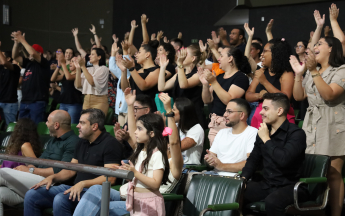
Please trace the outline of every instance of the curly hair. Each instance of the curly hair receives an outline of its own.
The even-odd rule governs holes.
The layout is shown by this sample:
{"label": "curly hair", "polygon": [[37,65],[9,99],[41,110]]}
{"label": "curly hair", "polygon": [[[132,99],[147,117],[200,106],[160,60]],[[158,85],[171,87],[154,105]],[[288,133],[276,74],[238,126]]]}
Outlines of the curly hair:
{"label": "curly hair", "polygon": [[42,152],[42,147],[40,142],[36,124],[30,119],[28,118],[21,118],[23,119],[19,119],[15,126],[13,131],[9,140],[9,144],[6,149],[6,153],[8,154],[17,155],[21,149],[22,145],[26,142],[29,142],[31,145],[36,157],[40,156]]}
{"label": "curly hair", "polygon": [[292,54],[292,49],[288,42],[279,38],[275,39],[273,39],[269,41],[272,57],[270,71],[275,74],[280,78],[284,72],[291,72],[293,71],[289,61],[290,57]]}
{"label": "curly hair", "polygon": [[[163,157],[163,161],[165,168],[162,181],[162,184],[166,184],[166,182],[170,182],[168,178],[170,170],[168,158],[167,153],[167,143],[162,134],[164,129],[164,122],[161,116],[157,114],[150,113],[142,116],[137,120],[141,122],[147,131],[147,134],[150,138],[146,147],[147,156],[142,163],[142,173],[146,173],[148,169],[148,165],[153,154],[153,150],[157,147],[160,152],[162,153]],[[134,153],[130,156],[129,160],[135,165],[139,156],[140,152],[145,148],[145,143],[138,143]],[[150,137],[150,131],[154,131],[154,137]]]}

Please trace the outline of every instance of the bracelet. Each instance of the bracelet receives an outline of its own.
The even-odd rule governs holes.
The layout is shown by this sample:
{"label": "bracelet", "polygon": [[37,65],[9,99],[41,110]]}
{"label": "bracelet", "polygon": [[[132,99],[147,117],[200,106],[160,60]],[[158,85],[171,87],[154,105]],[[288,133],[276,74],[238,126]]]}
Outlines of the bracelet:
{"label": "bracelet", "polygon": [[310,76],[312,76],[312,78],[314,78],[320,76],[320,74],[318,73]]}
{"label": "bracelet", "polygon": [[134,67],[133,67],[128,70],[131,72],[136,68]]}
{"label": "bracelet", "polygon": [[93,33],[93,35],[96,35],[96,33]]}
{"label": "bracelet", "polygon": [[302,80],[301,79],[297,80],[296,77],[294,80],[297,82],[301,82]]}
{"label": "bracelet", "polygon": [[177,64],[178,68],[182,69],[183,67],[183,65],[178,65]]}
{"label": "bracelet", "polygon": [[57,68],[61,69],[61,66],[57,66]]}

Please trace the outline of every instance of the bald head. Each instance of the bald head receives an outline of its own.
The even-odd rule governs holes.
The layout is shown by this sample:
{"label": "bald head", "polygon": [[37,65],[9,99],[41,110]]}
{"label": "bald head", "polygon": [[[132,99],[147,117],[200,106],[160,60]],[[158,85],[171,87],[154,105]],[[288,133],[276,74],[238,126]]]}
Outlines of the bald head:
{"label": "bald head", "polygon": [[60,126],[61,129],[66,130],[71,130],[71,118],[67,111],[61,110],[54,110],[50,115],[51,118],[53,122],[58,122]]}

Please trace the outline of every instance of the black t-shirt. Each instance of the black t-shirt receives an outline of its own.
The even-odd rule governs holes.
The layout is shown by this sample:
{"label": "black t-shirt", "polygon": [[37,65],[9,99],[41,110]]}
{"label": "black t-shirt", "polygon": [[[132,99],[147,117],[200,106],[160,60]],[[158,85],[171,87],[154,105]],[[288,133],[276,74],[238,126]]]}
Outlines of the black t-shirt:
{"label": "black t-shirt", "polygon": [[[229,90],[232,85],[237,85],[235,86],[242,88],[246,92],[249,86],[249,80],[247,76],[243,73],[239,71],[229,78],[224,79],[224,77],[225,73],[221,74],[217,76],[217,81],[222,87],[225,91],[229,91]],[[212,108],[210,113],[214,113],[218,115],[219,116],[223,116],[224,113],[226,109],[226,105],[221,101],[215,91],[213,91],[213,97]],[[244,94],[242,98],[244,98]]]}
{"label": "black t-shirt", "polygon": [[176,73],[175,66],[174,65],[169,63],[166,68],[166,71],[169,71],[172,75],[173,77]]}
{"label": "black t-shirt", "polygon": [[7,68],[6,68],[2,65],[0,65],[0,102],[3,103],[16,103],[17,101],[17,89],[19,81],[20,75],[20,69],[18,65],[13,64],[13,70],[11,71]]}
{"label": "black t-shirt", "polygon": [[[104,164],[121,164],[122,154],[122,145],[113,137],[107,132],[102,132],[95,141],[91,143],[87,140],[81,138],[76,146],[73,158],[77,160],[79,164],[93,165],[94,166],[104,167]],[[81,181],[93,179],[98,177],[101,175],[96,175],[91,173],[77,172],[76,179],[75,177],[74,184],[76,184]]]}
{"label": "black t-shirt", "polygon": [[246,45],[245,43],[242,43],[235,48],[239,49],[243,54],[245,53],[245,49]]}
{"label": "black t-shirt", "polygon": [[38,101],[48,101],[49,96],[50,74],[50,69],[49,62],[43,57],[41,57],[41,61],[39,64],[36,60],[31,61],[27,58],[23,58],[23,68],[26,69],[23,77],[22,88],[22,103],[32,103]]}
{"label": "black t-shirt", "polygon": [[[130,86],[132,90],[136,90],[136,95],[145,94],[149,96],[154,100],[155,96],[158,92],[158,87],[157,85],[145,91],[141,91],[137,85],[132,77],[132,75],[129,80]],[[142,73],[137,73],[145,80],[146,78],[150,73],[155,71],[158,67],[156,66],[146,69],[143,69],[144,72]]]}
{"label": "black t-shirt", "polygon": [[65,76],[63,76],[63,78],[61,81],[62,86],[60,95],[59,100],[60,103],[69,104],[81,104],[83,103],[82,98],[82,93],[74,87],[74,80],[67,80]]}
{"label": "black t-shirt", "polygon": [[[264,72],[264,74],[269,83],[271,83],[276,89],[281,90],[281,88],[280,77],[279,77],[276,75],[271,76],[268,69],[267,68]],[[266,90],[266,88],[260,83],[259,83],[256,88],[256,93],[260,93],[262,90]]]}

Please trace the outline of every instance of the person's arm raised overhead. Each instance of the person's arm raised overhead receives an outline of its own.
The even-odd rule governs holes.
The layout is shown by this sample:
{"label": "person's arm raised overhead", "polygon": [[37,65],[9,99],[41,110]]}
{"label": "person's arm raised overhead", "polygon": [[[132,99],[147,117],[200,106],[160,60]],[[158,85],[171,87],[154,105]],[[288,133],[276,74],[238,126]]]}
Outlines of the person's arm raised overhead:
{"label": "person's arm raised overhead", "polygon": [[[172,133],[169,137],[169,141],[171,157],[171,162],[172,166],[170,166],[170,170],[172,174],[175,179],[179,179],[181,175],[183,166],[183,158],[181,153],[181,149],[179,137],[179,131],[177,128],[174,117],[167,117],[168,123],[168,127],[172,129]],[[161,93],[160,95],[159,93],[159,98],[162,102],[167,113],[171,113],[172,111],[171,103],[171,99],[167,93]]]}
{"label": "person's arm raised overhead", "polygon": [[318,10],[315,10],[314,13],[315,23],[316,21],[317,26],[312,38],[310,45],[308,48],[313,52],[314,50],[314,46],[318,41],[320,39],[324,23],[325,23],[325,13],[321,18],[321,16]]}
{"label": "person's arm raised overhead", "polygon": [[1,40],[0,43],[0,65],[2,65],[7,68],[8,68],[11,72],[14,68],[11,62],[7,61],[5,56],[3,54],[1,48]]}
{"label": "person's arm raised overhead", "polygon": [[147,18],[146,14],[142,14],[141,18],[142,32],[143,40],[143,44],[147,44],[149,41],[150,40],[149,35],[147,30],[147,26],[146,26],[148,22],[149,19]]}
{"label": "person's arm raised overhead", "polygon": [[97,48],[101,48],[101,45],[100,40],[96,33],[96,29],[94,25],[92,24],[91,23],[92,28],[89,29],[90,31],[94,36],[95,41]]}
{"label": "person's arm raised overhead", "polygon": [[75,43],[77,50],[81,55],[81,57],[85,57],[87,54],[83,48],[82,47],[79,41],[78,36],[78,28],[76,28],[72,29],[73,36],[74,34]]}
{"label": "person's arm raised overhead", "polygon": [[333,3],[329,9],[330,16],[330,20],[334,37],[338,38],[340,41],[342,45],[343,49],[343,54],[345,57],[345,37],[344,33],[340,27],[338,22],[337,19],[339,14],[339,10],[336,5],[336,4]]}
{"label": "person's arm raised overhead", "polygon": [[163,33],[165,32],[162,31],[158,31],[157,36],[157,41],[160,43],[161,38],[163,37]]}
{"label": "person's arm raised overhead", "polygon": [[49,81],[53,82],[57,82],[62,80],[64,75],[64,74],[60,72],[61,68],[61,64],[62,58],[61,56],[64,56],[63,53],[57,53],[56,55],[58,59],[58,66],[55,70],[51,77],[51,80]]}
{"label": "person's arm raised overhead", "polygon": [[79,57],[78,56],[78,60],[74,63],[76,67],[76,72],[75,83],[74,81],[75,88],[80,89],[82,89],[81,74],[81,66],[79,65],[85,65],[85,60],[83,58]]}
{"label": "person's arm raised overhead", "polygon": [[164,36],[163,41],[165,43],[169,43],[169,41],[166,36]]}
{"label": "person's arm raised overhead", "polygon": [[[124,91],[125,91],[126,88],[130,87],[129,84],[129,82],[127,76],[127,69],[124,65],[123,61],[124,61],[122,57],[121,56],[117,56],[116,61],[117,66],[120,68],[121,72],[121,90]],[[125,42],[120,43],[122,44]],[[125,56],[124,58],[126,58]]]}
{"label": "person's arm raised overhead", "polygon": [[182,39],[182,32],[180,32],[179,31],[178,36],[177,38]]}
{"label": "person's arm raised overhead", "polygon": [[[118,78],[120,78],[122,73],[118,66],[117,67],[116,60],[116,53],[118,52],[119,48],[117,45],[118,39],[114,33],[112,37],[114,41],[114,43],[112,45],[111,52],[111,56],[109,60],[109,70]],[[127,50],[126,53],[127,55]]]}
{"label": "person's arm raised overhead", "polygon": [[251,28],[253,29],[250,29],[248,23],[246,23],[245,22],[244,27],[248,35],[248,38],[245,50],[245,54],[244,55],[248,58],[248,62],[249,62],[251,67],[251,71],[255,71],[257,67],[257,65],[255,61],[250,54],[251,47],[253,35],[254,35],[254,27]]}
{"label": "person's arm raised overhead", "polygon": [[133,44],[133,41],[135,30],[138,26],[137,24],[136,26],[136,22],[137,21],[133,20],[131,22],[131,30],[128,36],[128,46],[129,46],[131,50],[131,54],[132,52],[133,54],[139,51],[137,49]]}
{"label": "person's arm raised overhead", "polygon": [[267,25],[265,32],[266,31],[267,40],[270,41],[272,38],[273,40],[272,29],[274,21],[272,18]]}
{"label": "person's arm raised overhead", "polygon": [[296,57],[292,55],[291,55],[289,61],[293,70],[295,73],[295,78],[293,90],[293,96],[296,101],[300,101],[304,100],[307,96],[305,90],[302,85],[304,70],[305,72],[305,64],[303,61],[302,66]]}
{"label": "person's arm raised overhead", "polygon": [[134,104],[136,97],[136,92],[135,90],[131,91],[131,88],[127,88],[124,90],[125,98],[126,102],[128,106],[128,131],[129,135],[128,142],[132,148],[132,149],[136,149],[137,145],[135,133],[137,127],[136,126],[136,122],[134,112]]}
{"label": "person's arm raised overhead", "polygon": [[156,35],[156,33],[152,33],[151,36],[151,41],[156,40],[157,40]]}
{"label": "person's arm raised overhead", "polygon": [[[14,42],[14,44],[12,50],[12,58],[16,61],[17,61],[21,66],[23,62],[23,58],[24,57],[20,56],[19,52],[19,48],[20,44],[19,41],[15,40],[17,39],[12,38],[12,39]],[[13,35],[16,32],[12,32]],[[25,36],[25,33],[24,34]]]}
{"label": "person's arm raised overhead", "polygon": [[41,54],[40,54],[26,41],[24,36],[21,31],[16,31],[18,32],[13,32],[11,36],[12,36],[14,40],[16,40],[20,43],[22,44],[29,54],[33,56],[34,60],[40,63],[41,61]]}
{"label": "person's arm raised overhead", "polygon": [[177,61],[178,69],[178,79],[179,85],[181,89],[185,89],[192,88],[200,84],[200,80],[199,79],[198,74],[194,74],[193,76],[188,79],[187,78],[183,67],[179,67],[184,65],[183,64],[183,63],[187,55],[187,48],[182,48],[178,51],[177,55],[178,57]]}
{"label": "person's arm raised overhead", "polygon": [[169,63],[169,61],[166,56],[167,55],[162,55],[160,58],[160,70],[158,80],[158,91],[165,91],[173,88],[176,78],[176,74],[170,79],[167,82],[165,79],[165,74],[166,68]]}
{"label": "person's arm raised overhead", "polygon": [[227,33],[223,28],[222,26],[219,30],[219,35],[223,45],[226,46],[230,46],[230,44],[227,38],[228,36],[227,37]]}
{"label": "person's arm raised overhead", "polygon": [[[213,41],[215,40],[207,39],[207,43],[213,55],[215,62],[217,62],[217,61],[220,57],[220,55],[217,49],[218,45],[219,44],[217,44]],[[211,68],[207,68],[207,65],[206,68],[208,69],[212,69],[212,63],[210,67]]]}
{"label": "person's arm raised overhead", "polygon": [[209,70],[207,69],[204,70],[203,68],[199,67],[198,69],[198,73],[199,79],[203,86],[202,91],[202,99],[205,104],[208,104],[212,102],[213,101],[213,97],[212,92],[213,92],[212,88],[209,84],[207,80],[205,79],[205,75],[204,71]]}
{"label": "person's arm raised overhead", "polygon": [[325,37],[330,36],[331,31],[332,31],[330,27],[329,26],[325,26],[324,29],[324,35]]}

